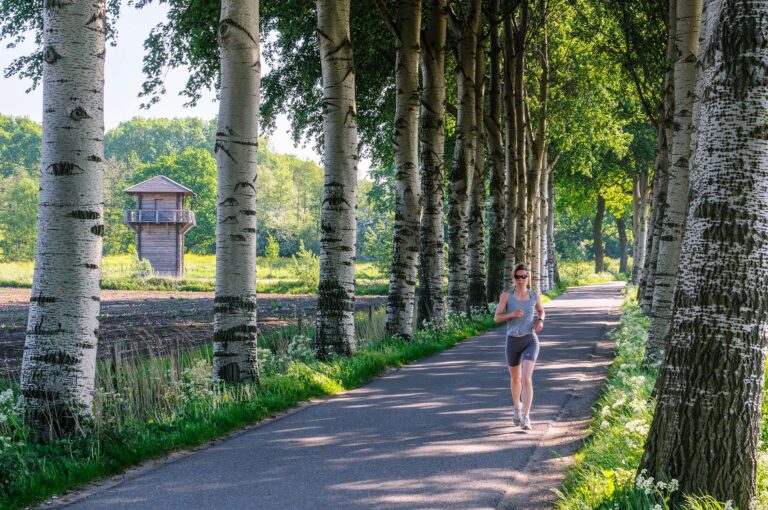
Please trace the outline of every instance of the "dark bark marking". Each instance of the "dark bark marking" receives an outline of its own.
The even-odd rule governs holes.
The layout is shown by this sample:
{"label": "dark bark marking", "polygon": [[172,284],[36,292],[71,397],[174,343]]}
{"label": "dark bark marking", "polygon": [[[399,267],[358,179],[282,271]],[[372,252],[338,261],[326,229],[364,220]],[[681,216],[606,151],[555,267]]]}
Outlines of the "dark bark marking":
{"label": "dark bark marking", "polygon": [[62,365],[70,366],[79,363],[77,358],[66,353],[61,351],[57,351],[38,356],[34,356],[33,360],[40,362],[44,362],[49,364]]}
{"label": "dark bark marking", "polygon": [[78,210],[70,212],[67,216],[77,219],[88,220],[92,220],[99,219],[101,216],[99,212],[94,211]]}
{"label": "dark bark marking", "polygon": [[256,229],[254,228],[244,228],[240,230],[242,231],[241,232],[251,233],[254,234],[256,233]]}
{"label": "dark bark marking", "polygon": [[83,173],[83,169],[77,165],[73,163],[65,162],[60,162],[49,165],[46,169],[46,172],[48,172],[54,176],[67,176],[78,175]]}
{"label": "dark bark marking", "polygon": [[87,161],[98,162],[96,163],[102,162],[102,158],[98,156],[94,155],[91,155],[86,158]]}
{"label": "dark bark marking", "polygon": [[237,224],[238,220],[236,216],[235,215],[231,215],[227,217],[220,221],[220,224],[228,224],[233,223]]}
{"label": "dark bark marking", "polygon": [[228,363],[228,364],[221,366],[218,372],[218,375],[220,379],[226,382],[240,382],[240,368],[238,363]]}
{"label": "dark bark marking", "polygon": [[257,309],[257,303],[255,297],[245,298],[238,296],[219,296],[214,299],[214,313],[232,313],[243,310],[249,311],[253,311]]}
{"label": "dark bark marking", "polygon": [[230,240],[233,241],[242,241],[242,242],[246,241],[246,238],[243,236],[239,234],[232,234],[234,235],[230,235]]}
{"label": "dark bark marking", "polygon": [[219,150],[223,151],[229,158],[231,161],[236,162],[235,158],[232,155],[225,147],[223,142],[217,140],[215,144],[214,152],[215,154],[219,152]]}
{"label": "dark bark marking", "polygon": [[241,187],[250,187],[255,193],[256,191],[255,187],[253,184],[249,182],[244,181],[242,182],[238,182],[235,186],[234,191],[236,191]]}
{"label": "dark bark marking", "polygon": [[52,65],[56,63],[62,56],[56,52],[55,48],[48,46],[43,53],[43,60],[47,63]]}
{"label": "dark bark marking", "polygon": [[240,210],[239,212],[247,216],[256,216],[257,212],[255,210],[251,210],[245,209],[247,210]]}
{"label": "dark bark marking", "polygon": [[90,119],[91,117],[83,107],[79,106],[71,111],[69,115],[72,120],[78,121],[86,119]]}
{"label": "dark bark marking", "polygon": [[44,329],[42,323],[44,319],[40,319],[40,320],[34,327],[31,332],[26,333],[38,336],[51,336],[64,332],[60,322],[56,329]]}
{"label": "dark bark marking", "polygon": [[33,296],[30,298],[30,302],[33,303],[45,304],[46,303],[53,303],[57,301],[57,298],[48,296],[44,296],[40,295],[42,296]]}
{"label": "dark bark marking", "polygon": [[226,38],[230,28],[234,28],[238,30],[248,37],[256,46],[258,43],[253,37],[249,31],[241,25],[229,18],[226,19],[220,21],[218,31],[220,36],[222,40]]}
{"label": "dark bark marking", "polygon": [[257,333],[258,329],[255,325],[242,324],[237,326],[223,330],[214,332],[214,341],[223,343],[230,342],[234,342],[249,341]]}
{"label": "dark bark marking", "polygon": [[83,267],[94,270],[99,268],[100,267],[96,264],[85,263],[84,265],[83,263]]}
{"label": "dark bark marking", "polygon": [[239,205],[239,203],[234,197],[230,197],[226,199],[219,203],[219,205],[232,206]]}
{"label": "dark bark marking", "polygon": [[91,227],[90,231],[94,234],[100,237],[103,237],[104,233],[104,226],[105,225],[101,224],[100,225],[96,225],[92,227]]}

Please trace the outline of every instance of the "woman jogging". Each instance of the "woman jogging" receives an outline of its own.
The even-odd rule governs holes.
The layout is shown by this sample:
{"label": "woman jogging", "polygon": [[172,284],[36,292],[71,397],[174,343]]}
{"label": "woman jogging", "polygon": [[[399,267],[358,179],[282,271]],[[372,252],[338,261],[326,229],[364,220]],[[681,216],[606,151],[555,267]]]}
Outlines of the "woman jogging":
{"label": "woman jogging", "polygon": [[543,329],[544,313],[539,294],[535,291],[528,289],[529,271],[527,264],[519,263],[514,269],[515,288],[502,293],[493,319],[498,323],[507,321],[506,338],[506,358],[511,381],[511,388],[514,407],[513,423],[520,426],[525,430],[532,430],[529,415],[533,396],[532,375],[539,350],[539,342],[536,334]]}

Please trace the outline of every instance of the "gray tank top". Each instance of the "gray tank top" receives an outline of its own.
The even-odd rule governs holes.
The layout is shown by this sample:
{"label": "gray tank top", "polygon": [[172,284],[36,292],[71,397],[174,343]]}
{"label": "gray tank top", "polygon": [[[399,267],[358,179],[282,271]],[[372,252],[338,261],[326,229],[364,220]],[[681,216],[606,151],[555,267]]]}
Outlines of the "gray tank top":
{"label": "gray tank top", "polygon": [[535,305],[538,301],[538,297],[535,291],[529,290],[527,299],[519,300],[516,297],[514,288],[508,291],[508,300],[506,312],[510,313],[518,309],[522,309],[524,313],[523,317],[515,318],[514,317],[507,321],[507,336],[520,336],[529,334],[533,331],[535,320]]}

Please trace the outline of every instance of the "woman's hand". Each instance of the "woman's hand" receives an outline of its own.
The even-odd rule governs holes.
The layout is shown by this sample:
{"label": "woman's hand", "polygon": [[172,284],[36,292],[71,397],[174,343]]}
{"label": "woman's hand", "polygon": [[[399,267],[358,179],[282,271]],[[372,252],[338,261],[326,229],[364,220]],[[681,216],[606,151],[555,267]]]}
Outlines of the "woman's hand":
{"label": "woman's hand", "polygon": [[544,325],[544,321],[541,319],[537,319],[535,324],[534,327],[534,332],[538,333],[543,330]]}
{"label": "woman's hand", "polygon": [[524,311],[523,310],[518,308],[519,309],[517,309],[510,313],[510,316],[514,318],[519,318],[523,316],[524,315]]}

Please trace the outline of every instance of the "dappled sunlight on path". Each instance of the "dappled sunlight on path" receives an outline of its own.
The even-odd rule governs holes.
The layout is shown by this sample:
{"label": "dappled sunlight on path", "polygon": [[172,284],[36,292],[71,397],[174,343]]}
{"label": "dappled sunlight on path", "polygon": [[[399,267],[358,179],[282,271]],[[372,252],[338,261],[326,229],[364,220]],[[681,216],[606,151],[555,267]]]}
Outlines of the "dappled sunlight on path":
{"label": "dappled sunlight on path", "polygon": [[532,417],[534,430],[527,433],[513,426],[502,329],[487,332],[438,355],[403,368],[378,379],[368,385],[302,409],[197,452],[152,469],[142,470],[73,504],[70,508],[156,508],[189,510],[199,508],[330,509],[347,508],[422,508],[449,509],[494,508],[516,500],[517,508],[529,508],[523,496],[510,491],[513,482],[523,488],[530,459],[542,455],[538,446],[554,439],[559,447],[574,448],[580,439],[559,431],[553,423],[566,417],[584,425],[588,421],[590,400],[572,416],[568,415],[572,402],[590,389],[591,399],[601,381],[598,373],[609,360],[594,353],[607,328],[609,305],[618,303],[619,284],[606,284],[575,289],[546,305],[547,319],[538,366],[534,376],[535,396]]}

